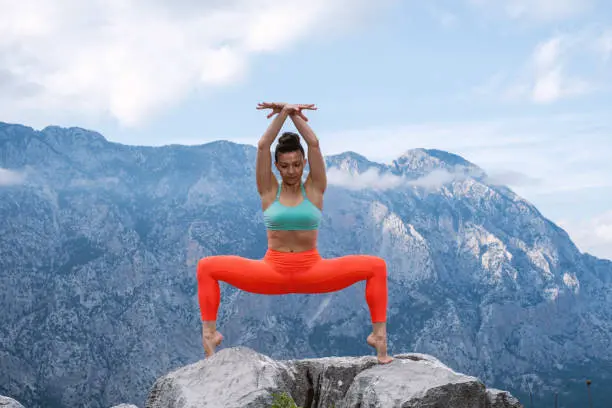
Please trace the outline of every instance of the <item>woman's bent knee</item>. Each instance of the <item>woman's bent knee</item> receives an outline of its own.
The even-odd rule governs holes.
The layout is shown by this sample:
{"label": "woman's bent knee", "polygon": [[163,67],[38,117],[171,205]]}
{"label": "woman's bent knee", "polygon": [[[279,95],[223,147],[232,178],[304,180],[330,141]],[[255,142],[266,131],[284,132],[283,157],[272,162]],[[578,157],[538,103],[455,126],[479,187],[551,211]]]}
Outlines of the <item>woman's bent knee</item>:
{"label": "woman's bent knee", "polygon": [[387,266],[386,262],[383,258],[376,256],[370,256],[370,260],[372,267],[377,274],[382,274],[386,275],[387,273]]}
{"label": "woman's bent knee", "polygon": [[211,269],[213,261],[213,257],[203,257],[198,261],[197,266],[197,277],[198,281],[202,279],[205,276],[210,274]]}

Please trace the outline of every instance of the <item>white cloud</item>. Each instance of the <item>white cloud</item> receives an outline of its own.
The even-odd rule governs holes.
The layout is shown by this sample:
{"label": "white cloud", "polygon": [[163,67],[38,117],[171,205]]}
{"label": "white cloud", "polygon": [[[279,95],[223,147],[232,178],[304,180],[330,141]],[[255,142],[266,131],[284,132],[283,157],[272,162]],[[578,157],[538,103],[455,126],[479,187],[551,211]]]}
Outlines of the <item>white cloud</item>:
{"label": "white cloud", "polygon": [[20,172],[15,171],[13,170],[0,168],[0,187],[5,186],[9,186],[22,184],[25,180],[25,174]]}
{"label": "white cloud", "polygon": [[468,0],[472,4],[502,12],[507,16],[514,19],[528,19],[542,21],[546,21],[559,20],[574,17],[587,11],[593,6],[594,0]]}
{"label": "white cloud", "polygon": [[533,54],[532,60],[533,78],[530,87],[531,99],[535,102],[548,103],[569,96],[579,95],[587,92],[591,90],[591,86],[587,80],[568,76],[570,75],[566,73],[567,61],[577,53],[580,41],[576,38],[565,38],[561,36],[555,36],[537,46]]}
{"label": "white cloud", "polygon": [[557,34],[537,44],[523,67],[519,67],[516,73],[496,72],[482,84],[472,88],[473,96],[499,98],[504,101],[529,101],[540,104],[547,104],[557,101],[593,93],[610,91],[609,81],[612,77],[610,69],[607,65],[612,54],[612,31],[588,29],[580,32]]}
{"label": "white cloud", "polygon": [[248,72],[250,58],[258,53],[283,51],[304,39],[320,39],[348,28],[374,8],[378,9],[393,1],[372,2],[367,0],[311,1],[232,0],[223,2],[215,0],[146,1],[142,0],[97,2],[25,0],[21,2],[3,2],[0,28],[0,110],[18,121],[28,112],[59,113],[71,112],[96,118],[109,115],[126,125],[134,125],[178,102],[193,91],[244,80]]}
{"label": "white cloud", "polygon": [[426,190],[436,190],[449,183],[466,179],[467,177],[463,172],[452,172],[445,169],[436,169],[416,179],[411,179],[401,176],[389,173],[382,173],[377,169],[373,167],[361,173],[351,172],[345,169],[334,168],[328,169],[327,173],[328,183],[331,185],[337,185],[348,189],[355,190],[369,189],[374,190],[386,190],[401,187],[413,187],[422,188]]}
{"label": "white cloud", "polygon": [[559,221],[560,226],[564,228],[581,251],[590,253],[596,256],[612,260],[612,210],[611,210],[586,220],[576,221]]}
{"label": "white cloud", "polygon": [[375,168],[370,168],[364,172],[360,173],[350,172],[346,170],[340,169],[334,167],[327,170],[327,178],[329,184],[343,187],[352,190],[370,189],[377,190],[386,190],[396,188],[405,183],[404,177],[386,173],[381,173]]}
{"label": "white cloud", "polygon": [[465,178],[458,173],[452,173],[445,169],[436,169],[425,175],[415,180],[408,181],[408,184],[412,186],[435,190],[451,182],[457,180]]}

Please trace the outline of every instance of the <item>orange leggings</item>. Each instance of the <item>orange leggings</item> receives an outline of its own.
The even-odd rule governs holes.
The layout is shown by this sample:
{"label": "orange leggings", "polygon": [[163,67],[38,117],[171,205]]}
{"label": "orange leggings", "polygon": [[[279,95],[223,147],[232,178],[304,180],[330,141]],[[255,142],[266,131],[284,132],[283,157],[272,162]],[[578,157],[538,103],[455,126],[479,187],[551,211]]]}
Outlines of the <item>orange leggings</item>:
{"label": "orange leggings", "polygon": [[293,253],[287,253],[269,249],[261,260],[255,260],[229,255],[208,256],[199,260],[197,267],[198,296],[202,321],[216,321],[220,300],[219,281],[223,281],[246,292],[269,295],[277,295],[295,293],[305,294],[326,293],[341,290],[363,280],[366,280],[365,298],[369,307],[371,319],[373,323],[386,321],[387,307],[387,273],[385,261],[381,258],[368,255],[351,255],[330,259],[323,259],[316,249]]}

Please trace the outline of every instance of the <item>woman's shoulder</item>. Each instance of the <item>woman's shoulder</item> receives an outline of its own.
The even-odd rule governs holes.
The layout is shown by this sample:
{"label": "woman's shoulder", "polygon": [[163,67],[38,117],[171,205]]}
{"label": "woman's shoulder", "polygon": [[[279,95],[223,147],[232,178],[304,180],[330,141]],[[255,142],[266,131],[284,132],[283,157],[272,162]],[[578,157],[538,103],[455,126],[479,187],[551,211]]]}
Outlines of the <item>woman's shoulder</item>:
{"label": "woman's shoulder", "polygon": [[313,185],[312,181],[309,175],[306,180],[303,184],[306,196],[311,202],[321,209],[323,202],[324,192],[319,190]]}
{"label": "woman's shoulder", "polygon": [[311,175],[309,174],[303,184],[304,187],[307,192],[311,192],[315,194],[322,195],[325,193],[319,189],[315,187],[315,185],[312,180]]}
{"label": "woman's shoulder", "polygon": [[279,189],[280,188],[280,184],[277,180],[273,174],[273,186],[267,191],[261,193],[260,196],[261,201],[263,210],[267,209],[275,200]]}

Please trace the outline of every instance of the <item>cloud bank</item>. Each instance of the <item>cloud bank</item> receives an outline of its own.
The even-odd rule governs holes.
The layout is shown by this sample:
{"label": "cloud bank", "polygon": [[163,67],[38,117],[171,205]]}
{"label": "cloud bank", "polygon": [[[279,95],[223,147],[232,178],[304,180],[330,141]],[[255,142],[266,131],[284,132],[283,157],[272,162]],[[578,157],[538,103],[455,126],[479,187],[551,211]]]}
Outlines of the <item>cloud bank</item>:
{"label": "cloud bank", "polygon": [[392,0],[373,2],[365,0],[307,1],[287,0],[282,2],[267,0],[181,0],[170,2],[160,0],[104,1],[81,2],[74,0],[27,0],[20,2],[3,2],[0,23],[0,111],[7,112],[71,112],[92,117],[109,116],[125,125],[136,126],[148,117],[176,104],[193,92],[244,80],[248,73],[250,59],[256,55],[286,50],[304,39],[326,38],[348,28]]}
{"label": "cloud bank", "polygon": [[386,190],[393,189],[405,184],[404,178],[396,175],[386,173],[382,173],[377,169],[372,167],[361,173],[350,172],[347,170],[339,169],[334,167],[327,170],[327,179],[329,184],[338,186],[353,190],[371,189],[374,190]]}
{"label": "cloud bank", "polygon": [[410,179],[403,176],[382,172],[376,168],[372,167],[361,173],[351,172],[347,170],[334,167],[327,170],[327,177],[329,185],[334,185],[346,188],[352,190],[359,190],[366,189],[382,191],[402,187],[415,187],[427,190],[436,190],[452,182],[464,180],[469,176],[459,171],[450,171],[446,169],[436,169],[417,179]]}

